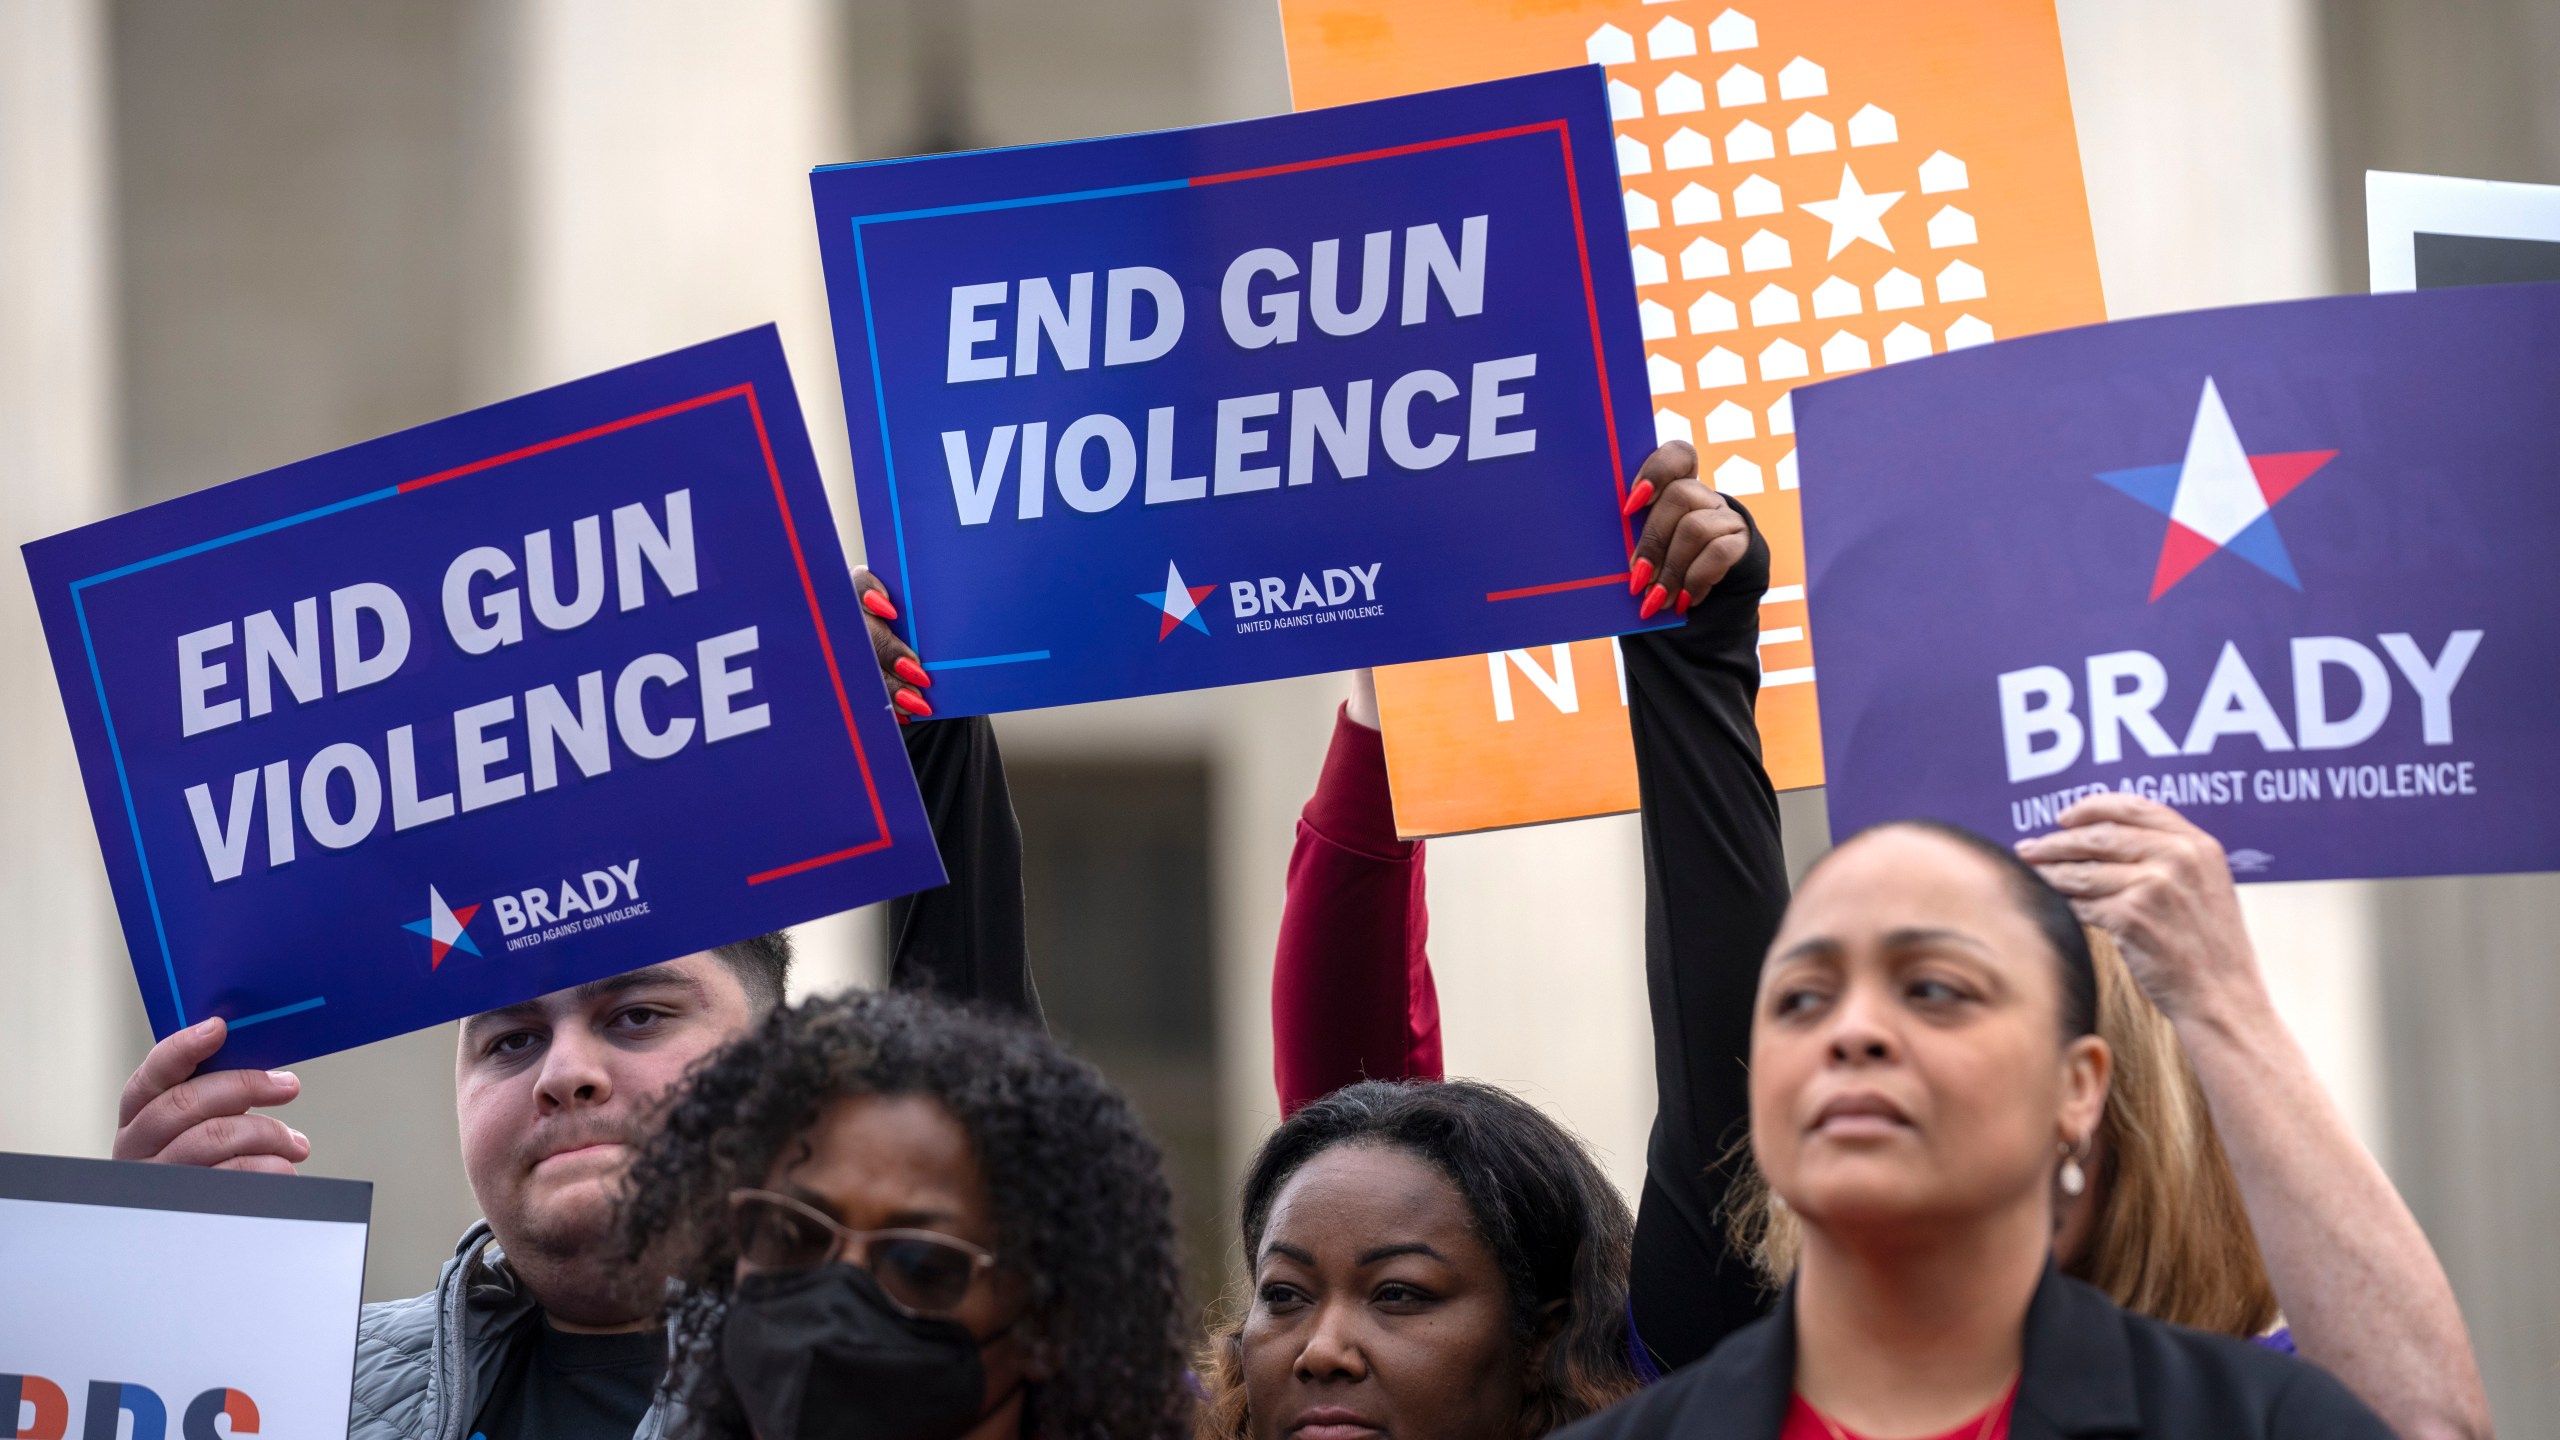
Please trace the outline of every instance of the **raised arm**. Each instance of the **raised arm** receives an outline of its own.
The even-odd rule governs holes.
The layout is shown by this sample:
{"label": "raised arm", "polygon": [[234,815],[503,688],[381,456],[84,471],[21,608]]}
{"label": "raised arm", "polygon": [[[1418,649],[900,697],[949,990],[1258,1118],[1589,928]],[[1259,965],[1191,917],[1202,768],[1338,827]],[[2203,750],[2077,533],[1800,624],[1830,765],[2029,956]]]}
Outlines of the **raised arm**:
{"label": "raised arm", "polygon": [[936,720],[926,694],[933,681],[916,656],[886,623],[898,615],[893,601],[876,575],[857,569],[854,578],[880,669],[904,727],[901,731],[948,878],[945,885],[890,901],[888,907],[888,982],[895,989],[925,991],[1041,1020],[1041,1011],[1028,960],[1020,833],[992,724],[984,717]]}
{"label": "raised arm", "polygon": [[1276,1081],[1284,1115],[1346,1084],[1365,1079],[1439,1079],[1442,1073],[1437,1004],[1428,958],[1423,843],[1402,841],[1396,833],[1370,672],[1355,675],[1353,697],[1339,715],[1324,769],[1297,826],[1273,971],[1272,1010]]}
{"label": "raised arm", "polygon": [[1675,443],[1656,451],[1641,470],[1637,503],[1652,502],[1633,568],[1646,611],[1686,608],[1686,626],[1622,638],[1641,800],[1646,888],[1646,960],[1658,1104],[1633,1251],[1631,1298],[1638,1333],[1666,1369],[1694,1360],[1766,1308],[1754,1270],[1727,1242],[1722,1208],[1735,1172],[1723,1159],[1747,1135],[1749,1035],[1758,970],[1789,896],[1776,801],[1761,761],[1756,725],[1758,609],[1769,582],[1769,551],[1745,511],[1698,480],[1691,447]]}
{"label": "raised arm", "polygon": [[2353,1134],[2272,1002],[2247,934],[2223,851],[2213,838],[2164,805],[2115,792],[2083,800],[2064,813],[2062,830],[2020,842],[2017,851],[2074,901],[2083,918],[2114,935],[2133,973],[2173,1026],[2191,1059],[2240,1189],[2272,1283],[2299,1354],[2328,1369],[2407,1440],[2453,1440],[2492,1434],[2485,1393],[2452,1288],[2424,1234],[2380,1167]]}

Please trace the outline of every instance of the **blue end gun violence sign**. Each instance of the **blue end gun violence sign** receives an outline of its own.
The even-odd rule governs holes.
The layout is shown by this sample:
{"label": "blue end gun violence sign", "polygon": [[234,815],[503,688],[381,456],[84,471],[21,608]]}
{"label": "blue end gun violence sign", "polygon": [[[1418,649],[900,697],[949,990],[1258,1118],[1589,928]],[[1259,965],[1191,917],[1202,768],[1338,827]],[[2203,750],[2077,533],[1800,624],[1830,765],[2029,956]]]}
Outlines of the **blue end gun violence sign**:
{"label": "blue end gun violence sign", "polygon": [[768,326],[318,457],[34,543],[25,550],[125,935],[157,1035],[219,1014],[233,1027],[218,1064],[263,1067],[364,1043],[941,882],[942,871],[873,661],[775,332]]}
{"label": "blue end gun violence sign", "polygon": [[2079,797],[2115,789],[2166,801],[2217,836],[2241,876],[2281,881],[2560,869],[2560,763],[2553,709],[2560,664],[2560,403],[2560,284],[2319,300],[2146,319],[2023,339],[1811,387],[1797,397],[1813,634],[1824,679],[1822,726],[1834,833],[1908,815],[1948,818],[2004,840],[2044,831]]}
{"label": "blue end gun violence sign", "polygon": [[936,678],[936,710],[963,715],[1216,685],[1599,636],[1641,628],[1625,582],[1634,532],[1619,512],[1631,471],[1651,448],[1644,362],[1602,73],[1589,67],[1297,115],[1105,140],[822,169],[812,179],[870,561],[904,606],[900,626]]}

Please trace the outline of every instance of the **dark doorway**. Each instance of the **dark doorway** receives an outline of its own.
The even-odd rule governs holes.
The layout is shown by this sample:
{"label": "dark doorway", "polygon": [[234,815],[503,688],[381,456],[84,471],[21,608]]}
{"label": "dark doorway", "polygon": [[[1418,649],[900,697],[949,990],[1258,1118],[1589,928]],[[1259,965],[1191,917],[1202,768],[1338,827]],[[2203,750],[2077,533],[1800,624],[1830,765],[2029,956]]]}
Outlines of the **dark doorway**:
{"label": "dark doorway", "polygon": [[1189,1294],[1199,1306],[1216,1301],[1232,1243],[1229,1188],[1220,1164],[1209,845],[1209,778],[1205,763],[1018,762],[1007,766],[1024,837],[1028,941],[1041,1000],[1053,1030],[1127,1094],[1166,1153],[1181,1232]]}

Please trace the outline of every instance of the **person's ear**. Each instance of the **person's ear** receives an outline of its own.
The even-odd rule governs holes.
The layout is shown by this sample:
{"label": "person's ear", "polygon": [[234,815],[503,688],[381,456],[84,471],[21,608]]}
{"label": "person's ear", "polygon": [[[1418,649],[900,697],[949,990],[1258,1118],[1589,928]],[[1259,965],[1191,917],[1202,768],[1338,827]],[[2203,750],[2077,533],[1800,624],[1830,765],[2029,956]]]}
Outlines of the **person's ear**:
{"label": "person's ear", "polygon": [[1562,1298],[1549,1301],[1541,1307],[1524,1358],[1527,1393],[1534,1394],[1541,1390],[1548,1355],[1561,1333],[1569,1317],[1568,1302]]}
{"label": "person's ear", "polygon": [[2063,1134],[2084,1146],[2094,1134],[2102,1117],[2112,1075],[2112,1053],[2104,1040],[2095,1035],[2085,1035],[2072,1040],[2063,1052],[2063,1086],[2060,1122]]}

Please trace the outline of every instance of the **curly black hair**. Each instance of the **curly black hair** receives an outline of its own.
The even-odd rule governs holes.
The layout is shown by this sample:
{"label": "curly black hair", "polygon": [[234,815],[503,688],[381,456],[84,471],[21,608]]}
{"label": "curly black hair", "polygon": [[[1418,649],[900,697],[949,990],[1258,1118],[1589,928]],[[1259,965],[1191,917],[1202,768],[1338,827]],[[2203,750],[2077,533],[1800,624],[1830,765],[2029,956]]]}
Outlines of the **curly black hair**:
{"label": "curly black hair", "polygon": [[763,1185],[777,1157],[811,1128],[830,1101],[861,1095],[918,1095],[941,1102],[965,1130],[987,1181],[1001,1252],[1031,1278],[1031,1311],[1058,1351],[1058,1374],[1034,1393],[1023,1432],[1040,1440],[1176,1440],[1188,1433],[1192,1404],[1184,1357],[1185,1324],[1170,1196],[1159,1153],[1124,1098],[1040,1030],[913,994],[854,993],[813,998],[769,1014],[759,1027],[706,1060],[672,1102],[660,1132],[635,1160],[621,1220],[628,1256],[671,1258],[669,1398],[677,1404],[682,1434],[695,1440],[745,1440],[751,1433],[718,1359],[718,1338],[736,1260],[726,1215],[730,1190]]}
{"label": "curly black hair", "polygon": [[[1505,1275],[1514,1339],[1529,1351],[1550,1305],[1563,1301],[1562,1323],[1529,1381],[1517,1435],[1528,1440],[1610,1405],[1639,1388],[1630,1352],[1627,1301],[1633,1222],[1628,1207],[1577,1139],[1537,1107],[1488,1084],[1453,1081],[1366,1081],[1344,1087],[1298,1110],[1271,1135],[1253,1161],[1242,1188],[1241,1225],[1246,1264],[1252,1267],[1282,1188],[1306,1163],[1338,1145],[1365,1144],[1399,1149],[1438,1169],[1454,1185]],[[1204,1440],[1243,1440],[1250,1430],[1243,1380],[1241,1304],[1237,1315],[1213,1337],[1207,1359],[1211,1396],[1199,1431]]]}

